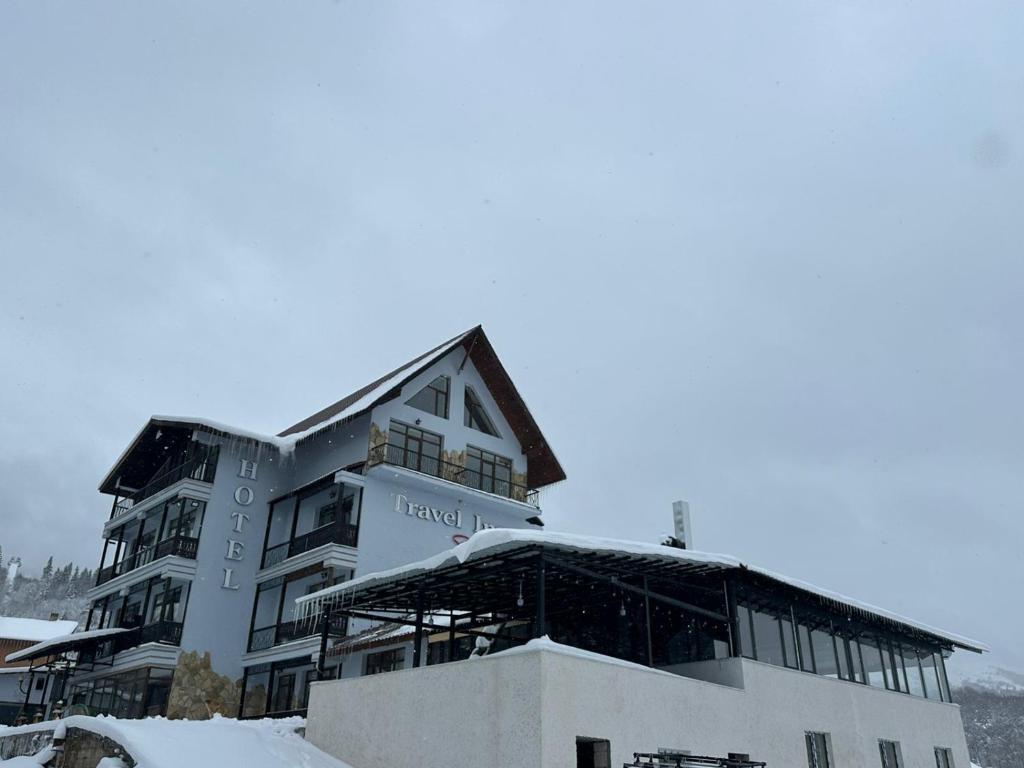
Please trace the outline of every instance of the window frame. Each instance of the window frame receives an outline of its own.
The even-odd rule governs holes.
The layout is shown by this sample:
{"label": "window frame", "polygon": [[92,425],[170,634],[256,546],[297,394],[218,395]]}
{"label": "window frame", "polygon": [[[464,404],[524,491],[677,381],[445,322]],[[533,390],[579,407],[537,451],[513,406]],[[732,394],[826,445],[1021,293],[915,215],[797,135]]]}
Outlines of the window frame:
{"label": "window frame", "polygon": [[[405,401],[405,405],[440,418],[448,419],[450,410],[451,378],[446,374],[440,374]],[[428,409],[412,402],[424,393],[430,391],[433,395],[433,408]],[[440,380],[443,380],[445,385],[443,391],[434,385]],[[444,403],[440,413],[438,409],[439,400]]]}
{"label": "window frame", "polygon": [[[500,439],[502,436],[482,400],[473,387],[467,383],[464,387],[464,413],[463,426]],[[471,399],[473,408],[477,410],[479,414],[475,415],[471,412]],[[482,423],[483,427],[474,425],[472,421],[478,421]]]}

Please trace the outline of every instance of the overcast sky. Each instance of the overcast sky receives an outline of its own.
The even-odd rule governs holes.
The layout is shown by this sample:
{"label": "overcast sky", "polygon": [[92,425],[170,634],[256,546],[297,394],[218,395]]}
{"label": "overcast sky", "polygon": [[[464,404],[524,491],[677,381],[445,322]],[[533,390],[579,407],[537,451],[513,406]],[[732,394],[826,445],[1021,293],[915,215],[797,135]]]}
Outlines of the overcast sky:
{"label": "overcast sky", "polygon": [[698,548],[726,552],[988,642],[996,664],[1024,667],[1021,543],[1024,538],[1022,172],[1024,157],[1024,8],[1018,3],[628,2],[297,2],[58,3],[5,0],[0,12],[0,547],[37,571],[47,556],[96,566],[110,500],[95,491],[100,478],[151,413],[201,416],[274,433],[462,330],[481,322],[569,474],[543,498],[548,528],[648,540],[671,528],[671,500],[690,499]]}

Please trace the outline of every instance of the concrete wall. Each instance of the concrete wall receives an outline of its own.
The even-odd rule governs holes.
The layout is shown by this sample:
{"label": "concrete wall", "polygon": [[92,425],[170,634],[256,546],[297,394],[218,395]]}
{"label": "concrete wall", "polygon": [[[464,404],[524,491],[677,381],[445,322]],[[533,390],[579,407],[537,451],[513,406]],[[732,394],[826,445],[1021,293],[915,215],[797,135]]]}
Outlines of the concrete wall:
{"label": "concrete wall", "polygon": [[314,685],[306,736],[319,747],[361,768],[432,765],[470,768],[482,764],[540,768],[575,765],[576,736],[609,739],[613,766],[629,762],[633,752],[666,748],[723,756],[730,752],[745,752],[775,768],[798,768],[807,764],[804,737],[806,730],[829,733],[836,768],[869,768],[880,765],[877,743],[882,738],[900,742],[905,768],[934,768],[934,746],[952,748],[956,767],[969,766],[959,707],[739,659],[717,662],[722,679],[742,680],[744,688],[725,686],[638,667],[547,650],[524,650],[479,660],[404,671],[361,679],[326,682]]}
{"label": "concrete wall", "polygon": [[407,670],[341,681],[313,683],[305,738],[321,749],[359,768],[423,768],[427,766],[501,766],[505,768],[538,768],[541,764],[541,669],[534,656],[514,655]]}

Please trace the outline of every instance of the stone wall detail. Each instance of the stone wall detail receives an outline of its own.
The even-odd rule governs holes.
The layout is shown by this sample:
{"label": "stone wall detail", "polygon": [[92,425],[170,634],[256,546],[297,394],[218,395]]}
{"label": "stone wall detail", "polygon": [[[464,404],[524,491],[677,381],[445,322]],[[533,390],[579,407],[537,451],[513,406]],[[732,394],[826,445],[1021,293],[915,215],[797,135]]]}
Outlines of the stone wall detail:
{"label": "stone wall detail", "polygon": [[205,720],[217,714],[233,717],[237,715],[241,692],[241,681],[216,673],[212,668],[210,652],[189,651],[181,654],[175,671],[167,707],[167,718],[175,719]]}

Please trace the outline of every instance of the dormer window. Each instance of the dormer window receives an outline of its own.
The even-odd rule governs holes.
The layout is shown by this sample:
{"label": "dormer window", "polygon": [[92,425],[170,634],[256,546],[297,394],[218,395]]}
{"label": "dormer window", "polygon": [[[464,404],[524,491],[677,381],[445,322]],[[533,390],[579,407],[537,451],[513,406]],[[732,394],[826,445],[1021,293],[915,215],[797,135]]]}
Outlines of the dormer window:
{"label": "dormer window", "polygon": [[405,403],[410,406],[442,418],[448,418],[448,409],[450,386],[450,380],[448,376],[440,375]]}
{"label": "dormer window", "polygon": [[493,422],[486,412],[480,399],[471,386],[466,385],[464,401],[465,405],[464,416],[464,425],[495,437],[500,436]]}

